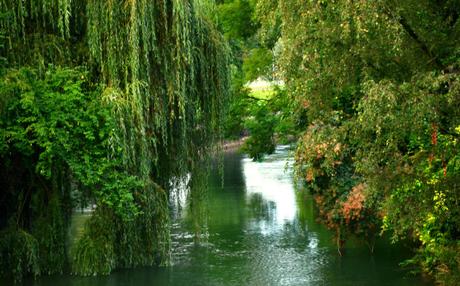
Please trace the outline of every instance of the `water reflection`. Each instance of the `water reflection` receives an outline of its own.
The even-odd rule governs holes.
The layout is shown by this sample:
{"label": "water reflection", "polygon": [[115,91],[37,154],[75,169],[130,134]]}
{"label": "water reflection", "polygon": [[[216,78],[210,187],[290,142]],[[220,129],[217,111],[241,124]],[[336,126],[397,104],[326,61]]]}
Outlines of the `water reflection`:
{"label": "water reflection", "polygon": [[[348,243],[346,256],[338,257],[330,232],[321,225],[315,222],[315,209],[310,197],[301,191],[295,192],[290,167],[285,164],[290,162],[287,147],[282,146],[264,162],[257,163],[237,153],[229,153],[225,155],[224,187],[222,188],[221,176],[216,170],[209,179],[210,192],[195,201],[195,211],[189,210],[191,195],[186,193],[181,194],[180,201],[187,197],[186,207],[176,209],[172,221],[172,254],[173,266],[161,268],[148,268],[121,270],[107,277],[92,277],[84,278],[64,276],[46,277],[32,284],[39,285],[66,285],[70,286],[91,285],[117,286],[126,285],[316,285],[386,285],[390,286],[407,285],[431,285],[417,278],[407,276],[399,267],[398,263],[411,255],[402,249],[380,241],[376,246],[376,254],[371,257],[366,246],[359,243]],[[206,233],[202,240],[196,241],[197,222]]]}
{"label": "water reflection", "polygon": [[[278,156],[275,155],[268,158],[264,163],[254,162],[248,158],[242,160],[243,166],[247,200],[250,202],[255,200],[267,206],[259,207],[268,211],[267,215],[269,219],[265,220],[270,223],[264,226],[262,232],[265,234],[275,231],[277,227],[282,225],[283,222],[293,221],[296,215],[297,209],[293,184],[291,168],[284,168],[288,162],[285,157],[280,158],[278,154],[284,154],[287,150],[288,146],[279,146],[276,151]],[[258,200],[253,198],[258,196]],[[257,207],[251,204],[251,207]]]}

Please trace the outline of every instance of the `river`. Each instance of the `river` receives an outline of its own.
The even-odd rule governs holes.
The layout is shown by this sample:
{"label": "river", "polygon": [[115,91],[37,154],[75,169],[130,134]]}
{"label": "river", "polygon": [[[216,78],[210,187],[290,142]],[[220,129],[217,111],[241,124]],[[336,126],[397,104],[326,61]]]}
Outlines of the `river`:
{"label": "river", "polygon": [[[425,281],[418,277],[411,276],[398,265],[401,261],[410,257],[411,253],[401,246],[392,245],[383,240],[378,241],[374,255],[370,254],[367,247],[361,243],[352,241],[347,244],[344,256],[340,257],[337,252],[332,233],[315,221],[316,212],[310,197],[295,189],[292,177],[292,161],[289,156],[288,146],[278,146],[275,154],[268,156],[264,162],[260,163],[253,162],[243,155],[233,152],[226,152],[224,160],[224,178],[222,187],[221,176],[217,170],[213,170],[210,180],[210,188],[201,205],[199,220],[193,219],[190,210],[179,196],[173,203],[172,234],[172,267],[155,267],[120,270],[109,276],[95,277],[85,277],[61,276],[43,277],[30,284],[39,285],[55,285],[78,286],[88,285],[105,286],[144,285],[317,285],[371,285],[375,286],[384,285],[392,286],[405,285],[432,285],[429,281]],[[195,237],[197,223],[203,226],[199,241]]]}

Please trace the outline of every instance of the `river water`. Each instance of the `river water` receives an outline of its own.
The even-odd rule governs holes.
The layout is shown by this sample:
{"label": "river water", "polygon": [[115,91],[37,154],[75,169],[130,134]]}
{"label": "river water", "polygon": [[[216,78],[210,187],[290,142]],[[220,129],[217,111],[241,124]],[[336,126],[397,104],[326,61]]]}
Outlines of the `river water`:
{"label": "river water", "polygon": [[[223,188],[221,176],[217,170],[213,171],[210,180],[210,190],[204,198],[197,216],[197,211],[192,212],[184,201],[186,196],[178,196],[173,204],[172,235],[172,266],[121,270],[104,277],[81,277],[63,276],[43,277],[34,282],[28,281],[35,285],[54,285],[77,286],[89,285],[104,286],[147,285],[348,285],[386,285],[390,286],[407,285],[432,285],[429,281],[425,281],[418,277],[412,277],[398,266],[401,261],[410,257],[410,252],[400,246],[391,245],[382,240],[377,243],[374,255],[370,255],[367,246],[358,242],[347,243],[343,258],[338,255],[333,238],[333,234],[315,221],[316,212],[310,197],[295,189],[292,177],[292,160],[290,160],[288,146],[278,146],[275,154],[268,156],[264,162],[260,163],[253,162],[241,154],[229,152],[225,154]],[[199,230],[200,240],[196,240],[197,225],[205,226]]]}

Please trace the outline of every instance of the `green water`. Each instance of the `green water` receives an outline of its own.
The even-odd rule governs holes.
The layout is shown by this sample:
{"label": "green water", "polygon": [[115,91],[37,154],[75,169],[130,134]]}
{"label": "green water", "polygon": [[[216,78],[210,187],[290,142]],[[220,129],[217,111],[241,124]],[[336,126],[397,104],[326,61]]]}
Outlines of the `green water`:
{"label": "green water", "polygon": [[[294,190],[287,147],[279,146],[275,155],[270,155],[264,163],[255,163],[236,153],[226,153],[225,158],[224,188],[221,188],[221,178],[217,171],[213,172],[210,182],[210,190],[197,209],[192,211],[187,206],[186,200],[187,194],[183,192],[176,196],[172,203],[173,210],[172,243],[172,266],[122,270],[105,277],[83,277],[62,276],[44,277],[37,281],[27,281],[33,285],[62,285],[69,286],[92,285],[116,286],[133,285],[354,285],[433,285],[417,277],[410,276],[398,266],[399,262],[410,257],[410,253],[400,246],[394,246],[380,240],[377,244],[374,255],[370,255],[366,246],[356,242],[349,243],[343,257],[338,256],[331,232],[315,222],[315,211],[311,199],[306,195]],[[197,224],[202,226],[199,242],[195,237]],[[74,219],[76,226],[83,220],[84,216],[75,215]],[[76,235],[78,231],[73,230],[72,235]]]}

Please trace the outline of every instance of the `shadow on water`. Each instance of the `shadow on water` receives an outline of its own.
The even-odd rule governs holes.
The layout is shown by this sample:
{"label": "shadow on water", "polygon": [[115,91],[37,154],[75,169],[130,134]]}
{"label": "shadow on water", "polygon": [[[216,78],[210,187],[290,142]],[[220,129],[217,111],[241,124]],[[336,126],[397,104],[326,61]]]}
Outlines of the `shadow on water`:
{"label": "shadow on water", "polygon": [[111,286],[134,285],[354,285],[433,285],[419,277],[411,277],[398,266],[399,262],[410,257],[410,253],[405,249],[382,240],[376,245],[375,255],[370,255],[366,246],[357,242],[347,243],[347,250],[345,256],[339,257],[332,239],[332,233],[315,221],[315,208],[309,195],[295,190],[292,178],[291,163],[287,146],[279,146],[276,153],[270,156],[262,163],[256,163],[238,153],[226,153],[224,161],[224,183],[222,188],[220,174],[215,167],[208,182],[210,187],[207,195],[201,197],[201,206],[195,206],[204,217],[198,221],[204,225],[200,240],[196,240],[196,220],[192,217],[197,214],[188,207],[177,209],[172,224],[172,255],[173,265],[169,267],[157,267],[122,270],[105,277],[83,277],[62,276],[44,277],[37,281],[27,283],[37,285],[64,285],[68,286],[97,285]]}

